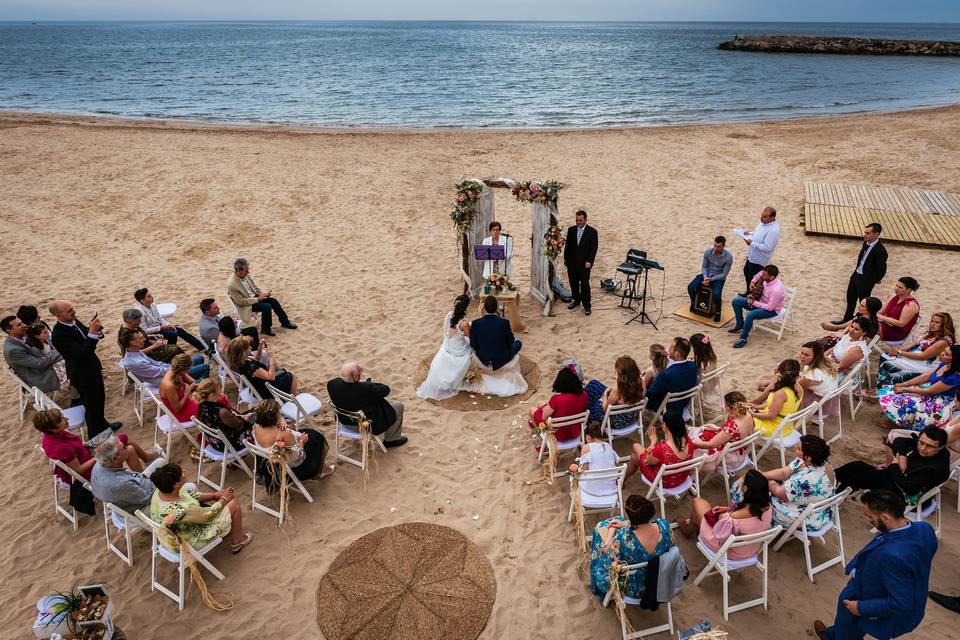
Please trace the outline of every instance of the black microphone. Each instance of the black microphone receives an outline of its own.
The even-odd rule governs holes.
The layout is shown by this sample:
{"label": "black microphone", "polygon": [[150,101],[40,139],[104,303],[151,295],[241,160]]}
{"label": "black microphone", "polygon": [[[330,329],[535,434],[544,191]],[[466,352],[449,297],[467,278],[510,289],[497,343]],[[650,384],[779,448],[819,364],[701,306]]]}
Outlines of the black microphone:
{"label": "black microphone", "polygon": [[502,233],[500,234],[506,237],[512,237],[511,234],[506,233]]}

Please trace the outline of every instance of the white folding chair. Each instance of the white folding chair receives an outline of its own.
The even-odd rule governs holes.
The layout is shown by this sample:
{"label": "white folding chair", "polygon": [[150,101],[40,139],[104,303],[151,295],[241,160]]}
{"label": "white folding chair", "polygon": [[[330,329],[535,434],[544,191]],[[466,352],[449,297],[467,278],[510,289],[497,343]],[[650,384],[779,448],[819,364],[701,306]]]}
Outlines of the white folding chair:
{"label": "white folding chair", "polygon": [[824,414],[825,407],[832,401],[850,393],[850,388],[854,386],[854,380],[847,379],[834,390],[826,395],[815,403],[817,418],[816,423],[819,429],[819,433],[820,437],[825,439],[829,445],[841,438],[843,434],[842,427],[842,407],[838,406],[836,417],[837,423],[837,434],[826,440],[825,431],[827,420],[831,417]]}
{"label": "white folding chair", "polygon": [[[252,509],[260,510],[273,516],[278,519],[278,526],[282,526],[285,517],[286,507],[286,495],[278,490],[279,500],[279,511],[263,503],[257,501],[258,482],[256,476],[256,470],[262,459],[264,465],[271,455],[270,450],[263,448],[248,440],[244,440],[245,447],[254,454],[254,473],[252,485]],[[284,466],[290,486],[300,492],[309,503],[313,503],[313,499],[289,466]]]}
{"label": "white folding chair", "polygon": [[[254,478],[254,474],[243,459],[248,452],[247,448],[235,449],[222,430],[213,428],[205,424],[196,418],[193,418],[193,423],[200,433],[200,444],[199,448],[201,453],[198,465],[198,481],[207,485],[219,492],[225,484],[226,471],[229,464],[234,463],[241,467],[252,480]],[[218,483],[203,475],[202,470],[205,460],[220,463],[220,476]],[[214,446],[212,442],[219,442],[223,448],[221,450]]]}
{"label": "white folding chair", "polygon": [[[574,450],[578,452],[585,442],[585,438],[584,433],[589,416],[589,410],[581,413],[559,418],[551,418],[552,425],[557,428],[579,424],[579,433],[578,437],[565,440],[557,440],[556,445],[556,452],[558,456],[563,452]],[[538,462],[542,462],[544,455],[549,454],[549,450],[551,443],[546,433],[541,434],[542,441],[538,455]],[[561,477],[565,472],[557,471],[553,477]]]}
{"label": "white folding chair", "polygon": [[723,399],[724,393],[722,379],[723,374],[731,363],[727,362],[705,373],[700,377],[699,382],[700,391],[698,399],[699,403],[700,418],[699,425],[706,424],[704,394],[703,389],[711,386],[712,381],[716,380],[719,401],[718,412],[718,416],[723,416],[725,411],[723,404]]}
{"label": "white folding chair", "polygon": [[[200,449],[198,441],[189,431],[195,426],[193,421],[187,422],[180,422],[167,407],[154,393],[151,389],[144,387],[146,394],[155,403],[157,411],[155,419],[154,442],[154,450],[164,458],[170,460],[172,449],[172,439],[174,433],[182,433],[189,441],[194,448]],[[160,432],[165,434],[165,446],[160,443]]]}
{"label": "white folding chair", "polygon": [[165,319],[171,317],[175,316],[178,308],[176,303],[157,303],[157,309],[160,317]]}
{"label": "white folding chair", "polygon": [[703,415],[702,408],[698,407],[703,386],[699,384],[685,391],[673,392],[668,392],[659,406],[654,413],[650,423],[655,425],[663,415],[670,404],[681,401],[689,401],[689,404],[685,404],[683,415],[685,421],[694,420],[694,426],[703,426],[701,425],[696,425],[696,415]]}
{"label": "white folding chair", "polygon": [[[660,503],[660,516],[666,519],[666,496],[670,496],[679,501],[688,491],[699,498],[700,494],[700,484],[699,471],[703,464],[708,460],[708,456],[694,456],[689,459],[677,463],[661,465],[655,478],[651,481],[641,473],[641,478],[648,487],[646,497],[649,501],[655,493]],[[668,476],[677,475],[687,473],[687,477],[678,487],[663,487],[663,479]]]}
{"label": "white folding chair", "polygon": [[860,392],[862,386],[861,373],[864,362],[859,362],[851,368],[851,370],[845,375],[841,384],[845,384],[849,381],[849,385],[845,387],[846,391],[843,393],[847,396],[849,403],[849,408],[852,421],[855,421],[856,415],[863,403],[863,399]]}
{"label": "white folding chair", "polygon": [[[579,473],[579,495],[584,514],[607,512],[611,514],[617,513],[623,515],[623,501],[622,490],[626,469],[626,464],[612,468],[595,470],[588,469]],[[605,494],[596,494],[586,491],[584,485],[588,488],[595,487],[594,482],[602,482],[616,479],[616,485],[613,491]],[[571,475],[569,492],[570,500],[570,506],[568,512],[568,522],[572,522],[574,515],[574,495],[573,491],[574,479]],[[584,538],[586,541],[586,531],[584,531]]]}
{"label": "white folding chair", "polygon": [[[55,513],[58,513],[67,519],[71,524],[74,531],[78,529],[79,516],[76,510],[70,505],[63,507],[60,500],[60,491],[63,490],[67,492],[67,497],[69,498],[70,485],[59,478],[56,473],[52,473],[53,483],[53,502],[55,509]],[[52,466],[61,470],[68,474],[73,481],[77,481],[81,483],[83,487],[92,493],[92,488],[89,482],[75,471],[60,460],[53,460],[47,459]]]}
{"label": "white folding chair", "polygon": [[949,475],[947,480],[924,493],[915,505],[907,505],[904,513],[904,517],[914,522],[925,521],[932,515],[936,513],[936,521],[935,532],[938,539],[941,537],[942,513],[942,497],[941,490],[950,480]]}
{"label": "white folding chair", "polygon": [[[336,420],[335,443],[335,449],[336,459],[352,464],[363,469],[362,461],[350,457],[345,454],[340,453],[340,439],[345,438],[359,443],[363,437],[359,432],[357,425],[361,419],[365,419],[361,412],[353,412],[338,408],[331,402],[329,406],[333,408]],[[377,444],[382,452],[386,454],[386,448],[380,438],[368,432],[367,437],[373,442]]]}
{"label": "white folding chair", "polygon": [[[621,619],[622,640],[635,640],[659,633],[666,632],[673,634],[674,629],[671,602],[666,602],[667,616],[667,623],[665,624],[634,631],[632,633],[628,632],[625,620]],[[625,578],[633,575],[638,570],[647,567],[648,562],[620,566],[620,574]],[[627,605],[640,606],[641,600],[628,596],[622,595],[622,601]],[[609,588],[603,600],[603,606],[606,608],[614,597],[613,589]],[[626,611],[622,614],[626,617]]]}
{"label": "white folding chair", "polygon": [[137,418],[139,426],[143,427],[145,416],[145,397],[144,390],[148,389],[155,394],[159,394],[159,388],[153,385],[145,383],[138,378],[131,372],[125,370],[125,375],[131,382],[133,386],[133,406],[135,415]]}
{"label": "white folding chair", "polygon": [[33,387],[36,405],[40,410],[48,410],[55,409],[60,411],[63,416],[67,418],[68,422],[68,429],[71,431],[77,431],[84,442],[88,440],[85,419],[85,407],[81,405],[66,408],[62,408],[57,404],[47,395],[37,387]]}
{"label": "white folding chair", "polygon": [[[179,610],[183,611],[185,596],[185,575],[188,567],[187,560],[179,550],[175,551],[169,550],[160,543],[157,532],[161,529],[161,525],[155,522],[141,511],[137,510],[135,514],[139,519],[151,532],[151,591],[158,590],[162,593],[176,602]],[[181,548],[185,547],[195,562],[206,568],[219,580],[224,580],[225,575],[204,557],[224,540],[220,537],[216,537],[199,550],[186,543],[182,543]],[[157,580],[157,560],[158,556],[170,563],[176,565],[178,569],[178,592],[174,592]]]}
{"label": "white folding chair", "polygon": [[282,403],[280,411],[282,415],[296,427],[308,423],[312,423],[312,418],[322,411],[322,403],[320,399],[310,393],[301,393],[294,395],[283,392],[268,382],[266,387],[278,402]]}
{"label": "white folding chair", "polygon": [[232,371],[217,348],[215,348],[213,356],[218,365],[218,374],[221,380],[221,384],[226,390],[226,384],[229,380],[238,390],[238,400],[237,405],[239,410],[244,406],[250,407],[259,404],[262,400],[262,398],[246,377],[236,372]]}
{"label": "white folding chair", "polygon": [[[130,567],[133,567],[132,544],[132,534],[144,530],[140,519],[111,503],[103,502],[104,531],[108,550],[116,555]],[[118,533],[123,533],[125,541],[125,549],[122,549],[115,544],[112,533],[112,527]]]}
{"label": "white folding chair", "polygon": [[785,302],[780,312],[775,316],[771,318],[760,320],[756,320],[753,325],[753,329],[767,332],[777,336],[777,341],[780,341],[788,323],[792,331],[796,334],[797,330],[793,320],[792,308],[797,292],[797,287],[786,287],[786,291]]}
{"label": "white folding chair", "polygon": [[[762,604],[767,610],[768,598],[768,575],[769,571],[768,554],[770,544],[784,529],[778,525],[765,531],[747,535],[731,535],[715,553],[698,538],[697,547],[709,562],[694,581],[694,585],[699,585],[708,575],[719,574],[722,581],[723,615],[725,620],[730,620],[728,614]],[[731,606],[729,602],[729,585],[731,571],[742,569],[756,566],[762,575],[762,597]],[[753,546],[758,544],[762,546],[757,553],[744,560],[734,560],[729,558],[730,550],[746,546]]]}
{"label": "white folding chair", "polygon": [[[805,408],[784,416],[775,430],[769,437],[763,436],[764,444],[757,455],[757,460],[762,459],[767,450],[773,447],[779,450],[781,467],[786,466],[786,451],[791,449],[799,443],[801,436],[806,433],[806,419],[816,411],[818,405],[814,403]],[[781,435],[791,426],[793,431],[786,436]]]}
{"label": "white folding chair", "polygon": [[864,374],[866,378],[866,383],[865,387],[869,389],[873,387],[873,379],[871,363],[871,357],[874,351],[878,349],[878,344],[880,340],[879,331],[870,341],[867,346],[867,351],[864,357],[863,363],[864,367]]}
{"label": "white folding chair", "polygon": [[[717,471],[721,474],[724,480],[725,489],[728,503],[731,499],[731,493],[730,480],[746,468],[751,467],[758,470],[756,445],[757,441],[761,439],[763,434],[759,431],[755,431],[748,436],[736,442],[728,442],[721,453],[717,467]],[[727,458],[729,454],[738,454],[741,458],[741,462],[732,466],[728,464]]]}
{"label": "white folding chair", "polygon": [[[845,557],[840,512],[840,506],[853,490],[848,488],[832,497],[807,505],[799,516],[782,535],[773,547],[773,551],[778,551],[788,542],[794,538],[800,540],[804,547],[804,551],[807,575],[811,582],[815,582],[814,576],[821,571],[838,564],[843,568],[845,564]],[[820,544],[826,544],[825,535],[832,530],[836,533],[838,546],[838,555],[832,557],[815,567],[812,564],[810,546],[813,539],[819,540]],[[827,524],[815,530],[810,530],[807,525],[815,516],[828,511],[830,516]]]}
{"label": "white folding chair", "polygon": [[35,388],[29,385],[16,375],[16,373],[4,363],[2,367],[5,372],[11,377],[18,386],[18,406],[21,423],[23,421],[27,407],[32,403],[35,410],[40,410],[36,395]]}
{"label": "white folding chair", "polygon": [[[648,401],[644,397],[640,402],[632,404],[613,404],[609,405],[604,415],[601,425],[601,430],[607,437],[612,448],[615,439],[628,437],[634,433],[639,433],[641,446],[644,442],[643,423],[642,415]],[[617,428],[611,428],[611,419],[616,416],[629,414],[636,413],[636,420],[623,427]],[[629,459],[629,455],[618,458],[622,462]]]}

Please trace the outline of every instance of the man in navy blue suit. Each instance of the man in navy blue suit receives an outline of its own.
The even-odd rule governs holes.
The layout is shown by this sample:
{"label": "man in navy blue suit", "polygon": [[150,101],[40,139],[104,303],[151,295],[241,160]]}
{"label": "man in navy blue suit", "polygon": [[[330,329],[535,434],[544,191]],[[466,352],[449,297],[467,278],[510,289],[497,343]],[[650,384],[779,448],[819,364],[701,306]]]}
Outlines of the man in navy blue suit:
{"label": "man in navy blue suit", "polygon": [[[668,366],[656,376],[647,392],[647,407],[651,412],[656,412],[668,392],[679,392],[686,391],[696,386],[697,382],[697,367],[695,362],[687,359],[691,350],[690,342],[682,337],[678,337],[673,340],[668,351]],[[690,400],[672,401],[667,407],[666,411],[682,414]]]}
{"label": "man in navy blue suit", "polygon": [[862,640],[867,634],[878,640],[886,640],[904,635],[915,629],[923,619],[932,560],[937,550],[938,543],[933,528],[925,522],[911,522],[904,517],[905,501],[899,493],[885,490],[867,492],[862,499],[865,516],[879,533],[846,565],[846,573],[852,576],[840,594],[834,625],[827,627],[818,619],[814,624],[815,635],[822,640]]}
{"label": "man in navy blue suit", "polygon": [[521,341],[515,340],[509,321],[497,315],[498,305],[496,297],[492,296],[487,296],[484,301],[484,307],[485,315],[473,321],[470,326],[470,344],[479,360],[485,365],[495,370],[500,368],[511,361],[521,349],[522,345]]}

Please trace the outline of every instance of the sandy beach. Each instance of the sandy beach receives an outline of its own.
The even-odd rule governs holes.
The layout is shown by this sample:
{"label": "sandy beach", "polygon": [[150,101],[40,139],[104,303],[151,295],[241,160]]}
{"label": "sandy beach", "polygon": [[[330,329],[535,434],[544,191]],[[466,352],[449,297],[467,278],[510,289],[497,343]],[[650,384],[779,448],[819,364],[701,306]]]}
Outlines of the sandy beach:
{"label": "sandy beach", "polygon": [[[723,386],[748,392],[804,341],[822,335],[819,323],[842,312],[845,286],[859,249],[858,241],[805,236],[800,223],[804,181],[844,182],[960,192],[960,105],[928,110],[774,122],[605,130],[491,131],[359,131],[219,126],[0,113],[0,252],[6,265],[0,307],[3,316],[25,303],[44,307],[51,298],[70,299],[84,322],[98,312],[108,337],[99,347],[107,384],[107,415],[139,442],[152,443],[153,422],[137,427],[130,396],[122,398],[114,337],[136,288],[148,286],[159,302],[177,302],[177,322],[196,332],[199,300],[212,295],[222,302],[234,258],[249,258],[256,281],[279,298],[301,328],[273,339],[281,364],[298,375],[302,389],[326,399],[325,384],[343,360],[355,360],[406,404],[407,446],[379,455],[365,495],[357,468],[339,468],[331,479],[306,483],[316,501],[295,500],[284,534],[266,514],[249,512],[250,482],[243,473],[230,473],[256,540],[239,557],[219,548],[210,558],[228,577],[207,582],[215,594],[238,596],[235,610],[213,614],[192,594],[184,611],[149,587],[148,537],[137,536],[132,570],[105,549],[102,517],[84,517],[77,532],[52,511],[50,468],[33,446],[40,440],[28,421],[18,424],[14,385],[2,377],[0,417],[6,426],[8,458],[0,472],[2,600],[9,604],[7,637],[26,637],[38,597],[76,585],[104,583],[116,600],[116,619],[132,638],[318,638],[316,587],[333,559],[358,537],[381,526],[416,521],[452,526],[479,545],[494,567],[499,591],[482,639],[619,638],[615,611],[602,609],[576,571],[576,545],[565,482],[531,487],[523,483],[537,474],[535,454],[523,419],[528,403],[485,413],[449,411],[415,398],[416,368],[439,346],[442,318],[461,288],[449,207],[456,183],[464,177],[542,178],[568,182],[558,205],[565,226],[582,207],[601,236],[594,279],[611,277],[629,247],[644,249],[667,268],[650,281],[666,298],[658,329],[626,322],[616,299],[596,293],[592,318],[560,308],[548,318],[528,295],[521,304],[527,327],[523,353],[538,365],[544,382],[530,402],[544,400],[561,359],[577,358],[589,376],[610,383],[616,357],[628,353],[646,367],[649,344],[700,331],[700,326],[673,316],[705,249],[719,232],[728,236],[736,262],[724,299],[743,288],[739,273],[746,251],[731,229],[754,226],[763,206],[776,206],[783,232],[774,260],[786,284],[800,287],[794,310],[799,331],[778,342],[768,334],[753,336],[747,348],[735,351],[725,330],[711,332],[719,360],[733,363]],[[836,566],[808,581],[799,542],[771,555],[769,610],[754,608],[722,621],[719,578],[692,585],[705,560],[690,541],[678,540],[692,575],[673,609],[680,630],[706,618],[738,640],[810,637],[813,618],[831,620],[844,577]],[[960,266],[954,253],[889,244],[889,275],[873,294],[888,300],[897,276],[917,277],[921,310],[959,313],[955,292]],[[943,541],[934,563],[931,590],[960,593],[960,523],[955,482],[944,493]],[[880,413],[876,405],[866,405],[830,456],[835,466],[853,459],[882,460]],[[497,194],[497,217],[517,239],[516,279],[525,290],[529,262],[529,210],[504,191]],[[933,640],[955,637],[957,616],[931,603],[923,624],[909,637]],[[871,537],[858,503],[847,503],[842,514],[847,560]],[[733,578],[734,599],[754,598],[760,583],[754,572]],[[704,498],[721,500],[723,487],[716,478],[704,488]],[[686,501],[668,506],[670,518],[687,513]],[[624,494],[640,492],[645,485],[634,476]],[[325,412],[322,427],[332,442],[332,418]]]}

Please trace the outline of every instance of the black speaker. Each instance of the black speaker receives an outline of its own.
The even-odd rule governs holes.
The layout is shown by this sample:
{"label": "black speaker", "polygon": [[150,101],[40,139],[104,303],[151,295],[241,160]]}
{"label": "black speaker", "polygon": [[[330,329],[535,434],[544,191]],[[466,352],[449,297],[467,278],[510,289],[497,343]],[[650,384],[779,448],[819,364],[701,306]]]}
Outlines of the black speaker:
{"label": "black speaker", "polygon": [[701,286],[696,293],[691,307],[691,311],[698,315],[711,318],[714,314],[714,310],[713,293],[711,288],[707,286]]}

